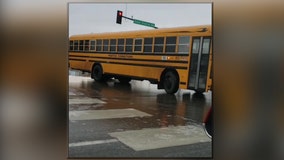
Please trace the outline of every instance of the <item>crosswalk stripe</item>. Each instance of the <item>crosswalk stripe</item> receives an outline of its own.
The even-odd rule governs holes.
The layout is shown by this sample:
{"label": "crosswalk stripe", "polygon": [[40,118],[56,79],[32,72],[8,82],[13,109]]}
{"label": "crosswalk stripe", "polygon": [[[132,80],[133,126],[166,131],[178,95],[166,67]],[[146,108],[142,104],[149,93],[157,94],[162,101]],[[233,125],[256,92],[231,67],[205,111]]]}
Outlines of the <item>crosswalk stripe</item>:
{"label": "crosswalk stripe", "polygon": [[151,116],[153,116],[149,114],[135,109],[129,108],[125,108],[127,109],[118,109],[100,110],[94,110],[76,111],[69,111],[69,120],[73,121],[76,120],[88,120],[103,119],[122,118],[140,117]]}
{"label": "crosswalk stripe", "polygon": [[117,142],[119,141],[116,139],[107,139],[109,140],[103,140],[91,141],[79,142],[75,143],[71,143],[70,142],[69,147],[76,147],[80,146],[95,145],[108,143]]}
{"label": "crosswalk stripe", "polygon": [[69,105],[80,104],[104,104],[107,103],[103,101],[98,99],[99,98],[91,98],[85,97],[83,98],[70,98],[69,101]]}
{"label": "crosswalk stripe", "polygon": [[69,75],[69,83],[78,83],[84,81],[92,81],[91,77],[74,76],[70,75]]}
{"label": "crosswalk stripe", "polygon": [[165,128],[148,128],[140,130],[132,130],[128,131],[118,132],[109,133],[109,135],[113,137],[118,139],[118,140],[136,151],[155,149],[169,147],[184,145],[186,145],[203,142],[209,142],[212,140],[211,139],[207,137],[202,127],[200,126],[189,125],[187,126],[172,126]]}

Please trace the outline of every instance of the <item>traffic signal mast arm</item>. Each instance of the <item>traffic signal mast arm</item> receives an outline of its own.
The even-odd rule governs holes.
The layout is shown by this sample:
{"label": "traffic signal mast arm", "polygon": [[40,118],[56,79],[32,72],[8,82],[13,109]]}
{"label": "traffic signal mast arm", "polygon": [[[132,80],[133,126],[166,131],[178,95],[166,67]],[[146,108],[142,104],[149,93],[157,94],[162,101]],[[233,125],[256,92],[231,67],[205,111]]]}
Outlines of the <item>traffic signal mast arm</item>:
{"label": "traffic signal mast arm", "polygon": [[123,16],[122,15],[123,18],[128,19],[133,21],[135,19],[127,17]]}
{"label": "traffic signal mast arm", "polygon": [[123,17],[123,12],[118,10],[117,13],[117,18],[116,23],[121,24],[122,20],[122,18],[128,19],[133,21],[133,23],[146,26],[151,27],[157,29],[159,28],[157,27],[156,27],[154,23],[152,23],[144,21],[131,18],[124,16]]}

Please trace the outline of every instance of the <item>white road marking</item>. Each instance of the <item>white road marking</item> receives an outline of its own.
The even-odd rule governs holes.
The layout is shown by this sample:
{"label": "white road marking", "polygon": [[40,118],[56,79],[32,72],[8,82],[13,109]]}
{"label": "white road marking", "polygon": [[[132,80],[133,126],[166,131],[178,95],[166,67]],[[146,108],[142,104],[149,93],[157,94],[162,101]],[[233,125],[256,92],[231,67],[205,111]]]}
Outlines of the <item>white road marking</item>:
{"label": "white road marking", "polygon": [[197,126],[189,125],[187,126],[173,126],[165,128],[150,128],[139,130],[126,131],[122,132],[117,132],[109,133],[109,135],[117,139],[126,145],[137,151],[155,149],[175,146],[186,145],[203,142],[209,142],[212,140],[211,139],[207,137],[202,126]]}
{"label": "white road marking", "polygon": [[76,147],[80,146],[95,145],[108,143],[117,142],[119,141],[116,139],[109,139],[107,140],[103,140],[89,141],[83,142],[71,143],[70,142],[69,147]]}
{"label": "white road marking", "polygon": [[71,96],[76,95],[74,92],[69,91],[69,95]]}
{"label": "white road marking", "polygon": [[91,77],[76,76],[69,75],[69,83],[78,83],[84,81],[92,81]]}
{"label": "white road marking", "polygon": [[80,96],[85,94],[83,93],[78,91],[74,92],[76,91],[69,91],[69,96]]}
{"label": "white road marking", "polygon": [[71,121],[78,120],[87,120],[100,119],[104,119],[121,118],[140,117],[151,116],[153,116],[149,114],[135,109],[129,108],[125,109],[118,109],[100,110],[94,110],[76,111],[69,111],[69,118]]}
{"label": "white road marking", "polygon": [[70,98],[69,101],[69,105],[80,104],[103,104],[107,103],[103,101],[96,98],[91,98],[86,97],[82,98]]}

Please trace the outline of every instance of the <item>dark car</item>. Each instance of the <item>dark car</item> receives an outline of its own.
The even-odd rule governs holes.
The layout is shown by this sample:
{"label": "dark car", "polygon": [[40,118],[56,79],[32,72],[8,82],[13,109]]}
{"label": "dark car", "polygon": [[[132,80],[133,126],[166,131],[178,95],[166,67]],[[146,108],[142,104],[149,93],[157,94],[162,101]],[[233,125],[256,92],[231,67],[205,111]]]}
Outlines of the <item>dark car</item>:
{"label": "dark car", "polygon": [[212,138],[213,130],[213,114],[212,107],[211,107],[205,118],[203,122],[204,128],[205,131],[207,135],[211,138]]}

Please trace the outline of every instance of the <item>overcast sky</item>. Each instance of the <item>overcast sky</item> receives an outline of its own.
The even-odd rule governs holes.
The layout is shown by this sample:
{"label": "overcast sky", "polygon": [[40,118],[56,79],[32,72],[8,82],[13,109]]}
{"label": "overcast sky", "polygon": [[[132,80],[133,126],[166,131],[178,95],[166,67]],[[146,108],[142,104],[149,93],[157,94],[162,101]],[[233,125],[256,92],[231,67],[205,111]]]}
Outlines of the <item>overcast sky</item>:
{"label": "overcast sky", "polygon": [[69,35],[92,33],[111,32],[123,31],[152,29],[152,28],[135,24],[130,20],[125,20],[123,17],[122,24],[116,24],[116,18],[117,10],[123,11],[123,15],[129,17],[134,17],[132,18],[154,23],[155,23],[156,27],[163,28],[186,26],[202,25],[207,24],[211,24],[212,18],[212,7],[211,3],[143,3],[78,3],[69,3]]}

